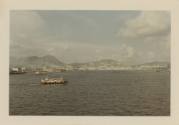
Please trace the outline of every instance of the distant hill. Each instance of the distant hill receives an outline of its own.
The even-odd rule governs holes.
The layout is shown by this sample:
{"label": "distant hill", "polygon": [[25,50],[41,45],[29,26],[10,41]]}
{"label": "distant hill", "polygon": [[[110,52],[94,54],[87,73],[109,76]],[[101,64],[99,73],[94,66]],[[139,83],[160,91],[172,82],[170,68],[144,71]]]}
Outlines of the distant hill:
{"label": "distant hill", "polygon": [[135,65],[132,67],[145,68],[170,68],[170,63],[168,62],[161,62],[157,61],[159,62],[155,61],[157,62],[143,63],[145,64]]}
{"label": "distant hill", "polygon": [[60,66],[64,65],[64,63],[60,61],[55,57],[50,55],[48,55],[41,57],[36,56],[32,56],[16,59],[18,58],[15,58],[11,57],[10,60],[10,66],[17,66],[32,67],[40,67],[47,66],[49,67]]}
{"label": "distant hill", "polygon": [[115,60],[107,59],[103,59],[105,60],[93,61],[95,62],[79,63],[75,63],[71,64],[73,67],[79,69],[77,68],[86,69],[109,69],[107,70],[112,69],[153,69],[164,68],[166,69],[170,68],[170,63],[168,62],[153,62],[141,64],[136,65],[132,65],[127,63],[121,62]]}
{"label": "distant hill", "polygon": [[107,64],[116,65],[120,65],[120,63],[118,61],[110,59],[101,59],[103,60],[99,60],[91,63],[93,63],[98,65],[103,64]]}
{"label": "distant hill", "polygon": [[125,66],[125,64],[115,60],[109,59],[101,59],[103,60],[95,61],[87,64],[90,64],[88,65],[102,66],[102,65],[107,66]]}
{"label": "distant hill", "polygon": [[95,68],[104,67],[126,67],[126,64],[122,63],[121,63],[118,61],[110,59],[104,59],[100,60],[91,62],[83,63],[72,63],[71,65],[75,68],[86,68],[91,67]]}
{"label": "distant hill", "polygon": [[157,65],[164,66],[169,66],[171,64],[169,62],[165,62],[155,61],[156,62],[152,62],[141,64],[139,65],[142,66],[159,66]]}
{"label": "distant hill", "polygon": [[50,55],[47,55],[45,56],[40,57],[36,56],[32,56],[21,58],[10,57],[10,67],[15,67],[20,66],[32,68],[52,67],[57,67],[62,66],[66,67],[67,65],[74,69],[94,69],[98,70],[102,69],[106,70],[115,69],[152,69],[165,68],[169,69],[170,67],[170,63],[168,62],[153,62],[141,64],[136,65],[132,65],[124,62],[120,62],[115,60],[109,59],[105,59],[91,62],[81,63],[76,63],[66,64],[60,61],[55,57]]}

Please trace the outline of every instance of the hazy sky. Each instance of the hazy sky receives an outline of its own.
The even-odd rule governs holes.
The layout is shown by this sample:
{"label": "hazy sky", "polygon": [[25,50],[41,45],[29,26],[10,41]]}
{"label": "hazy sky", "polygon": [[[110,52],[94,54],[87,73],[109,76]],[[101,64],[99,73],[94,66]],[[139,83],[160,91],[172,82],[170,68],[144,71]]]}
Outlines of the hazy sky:
{"label": "hazy sky", "polygon": [[170,61],[170,13],[165,11],[43,11],[26,11],[21,10],[17,11],[10,11],[10,55],[18,57],[30,56],[34,56],[52,55],[56,56],[59,60],[67,63],[76,62],[82,62],[93,61],[103,59],[113,59],[124,62],[128,62],[139,63],[157,61]]}

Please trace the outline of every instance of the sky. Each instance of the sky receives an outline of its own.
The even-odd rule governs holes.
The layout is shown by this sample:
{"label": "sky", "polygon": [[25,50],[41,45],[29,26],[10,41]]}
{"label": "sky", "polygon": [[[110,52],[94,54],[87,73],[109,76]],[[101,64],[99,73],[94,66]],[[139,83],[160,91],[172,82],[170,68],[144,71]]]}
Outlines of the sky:
{"label": "sky", "polygon": [[101,11],[93,10],[12,10],[10,13],[10,56],[15,57],[40,56],[49,55],[53,55],[61,61],[67,63],[82,62],[86,62],[95,61],[103,59],[113,59],[121,62],[136,63],[141,63],[157,61],[170,61],[170,35],[171,31],[170,12],[166,11],[127,11],[117,10],[113,11],[109,10],[99,10]]}

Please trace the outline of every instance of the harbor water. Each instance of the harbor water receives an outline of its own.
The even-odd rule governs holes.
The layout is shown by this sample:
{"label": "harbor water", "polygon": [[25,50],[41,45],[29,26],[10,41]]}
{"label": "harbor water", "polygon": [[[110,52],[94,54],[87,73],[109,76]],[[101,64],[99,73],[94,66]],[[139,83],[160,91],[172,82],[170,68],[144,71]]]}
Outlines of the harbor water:
{"label": "harbor water", "polygon": [[64,85],[44,85],[40,84],[40,80],[46,77],[46,74],[37,75],[33,73],[20,74],[14,75],[10,75],[9,92],[9,115],[48,115],[71,116],[137,116],[170,116],[170,72],[166,71],[157,72],[155,71],[68,71],[66,72],[52,73],[48,73],[48,78],[57,78],[62,77],[68,81],[68,83]]}

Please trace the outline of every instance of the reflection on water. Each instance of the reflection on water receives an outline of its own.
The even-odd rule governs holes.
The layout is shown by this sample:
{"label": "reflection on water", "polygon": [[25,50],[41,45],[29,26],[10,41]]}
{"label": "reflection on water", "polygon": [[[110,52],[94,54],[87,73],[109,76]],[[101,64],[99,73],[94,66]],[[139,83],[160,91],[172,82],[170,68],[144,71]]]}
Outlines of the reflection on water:
{"label": "reflection on water", "polygon": [[55,73],[51,73],[47,76],[52,77],[58,77],[62,76],[70,82],[66,85],[40,85],[40,79],[45,77],[45,75],[26,74],[20,75],[10,75],[10,115],[106,115],[129,116],[134,115],[138,116],[145,115],[170,115],[170,72],[140,71],[77,71],[73,72]]}

